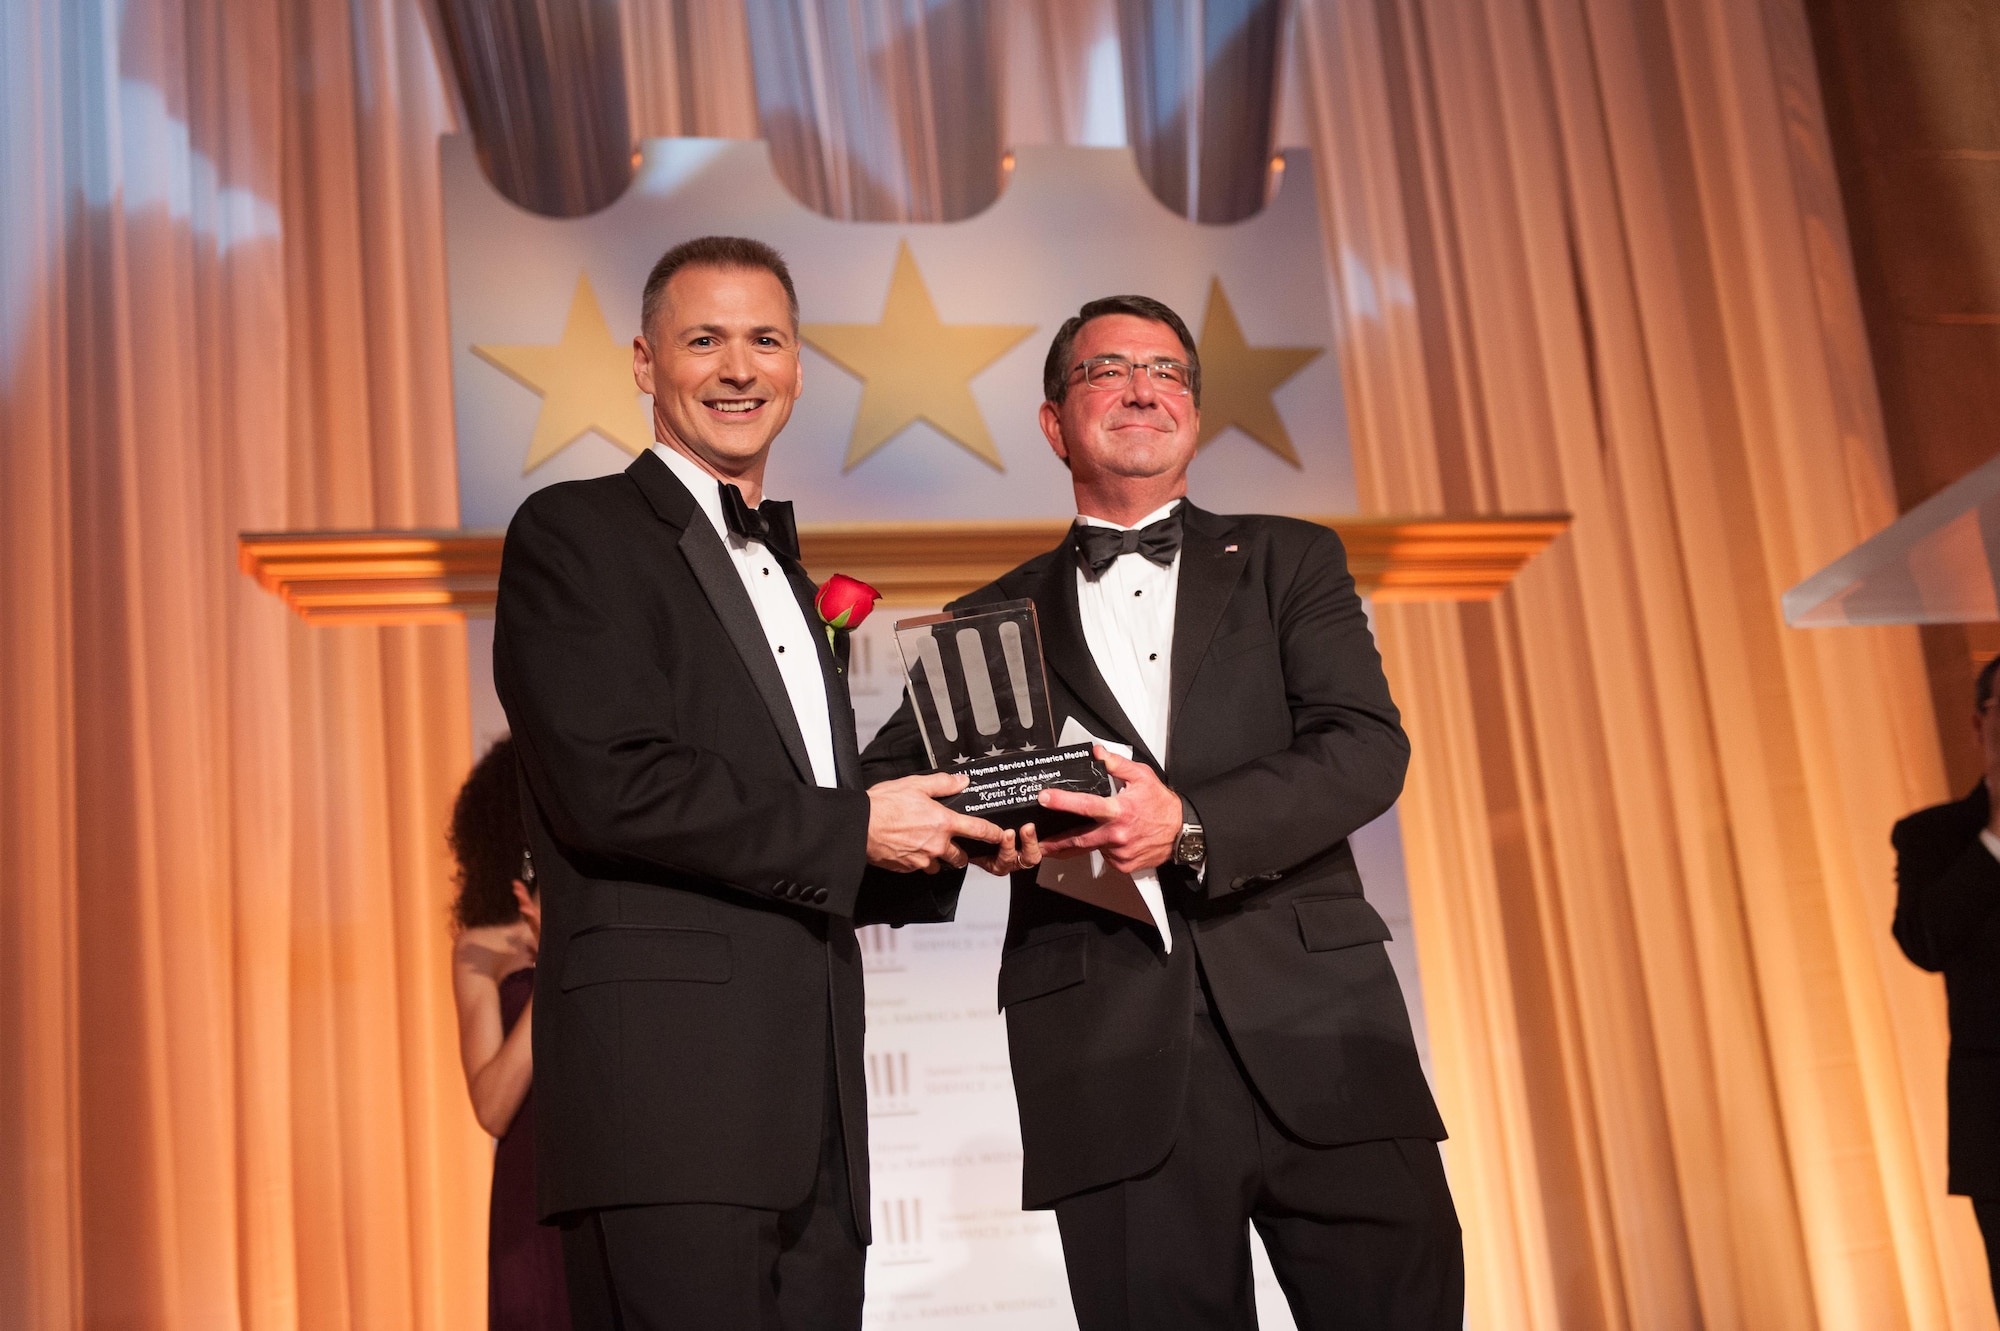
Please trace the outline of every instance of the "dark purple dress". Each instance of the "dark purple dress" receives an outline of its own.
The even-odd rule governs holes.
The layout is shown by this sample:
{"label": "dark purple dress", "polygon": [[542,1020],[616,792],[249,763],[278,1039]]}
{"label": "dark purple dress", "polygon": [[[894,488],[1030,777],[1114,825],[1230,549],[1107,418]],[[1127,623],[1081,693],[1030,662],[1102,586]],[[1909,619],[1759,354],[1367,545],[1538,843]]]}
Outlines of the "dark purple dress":
{"label": "dark purple dress", "polygon": [[[537,1223],[533,1138],[533,1084],[495,1151],[489,1223],[489,1327],[494,1331],[569,1331],[570,1327],[559,1230]],[[533,966],[507,974],[499,985],[504,1030],[511,1032],[533,992]]]}

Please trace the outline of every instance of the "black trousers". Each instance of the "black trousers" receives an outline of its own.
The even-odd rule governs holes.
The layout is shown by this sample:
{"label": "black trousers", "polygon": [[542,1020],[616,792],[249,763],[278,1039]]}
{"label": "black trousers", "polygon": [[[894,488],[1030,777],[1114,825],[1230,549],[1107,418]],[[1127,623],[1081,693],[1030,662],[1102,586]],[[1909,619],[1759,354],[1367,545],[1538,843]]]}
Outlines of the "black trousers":
{"label": "black trousers", "polygon": [[2000,1302],[2000,1197],[1975,1197],[1971,1199],[1982,1235],[1989,1266],[1989,1280],[1996,1297],[1996,1302]]}
{"label": "black trousers", "polygon": [[1331,1147],[1310,1146],[1287,1133],[1261,1104],[1208,1011],[1196,1014],[1188,1087],[1176,1142],[1167,1159],[1151,1173],[1059,1202],[1055,1207],[1079,1328],[1090,1331],[1257,1331],[1248,1227],[1255,1224],[1301,1331],[1459,1331],[1464,1318],[1464,1272],[1460,1230],[1436,1143],[1423,1139],[1394,1139]]}
{"label": "black trousers", "polygon": [[866,1251],[856,1227],[830,1056],[827,1106],[818,1174],[811,1196],[785,1212],[719,1204],[644,1205],[580,1212],[563,1221],[563,1248],[573,1331],[859,1331],[862,1321]]}

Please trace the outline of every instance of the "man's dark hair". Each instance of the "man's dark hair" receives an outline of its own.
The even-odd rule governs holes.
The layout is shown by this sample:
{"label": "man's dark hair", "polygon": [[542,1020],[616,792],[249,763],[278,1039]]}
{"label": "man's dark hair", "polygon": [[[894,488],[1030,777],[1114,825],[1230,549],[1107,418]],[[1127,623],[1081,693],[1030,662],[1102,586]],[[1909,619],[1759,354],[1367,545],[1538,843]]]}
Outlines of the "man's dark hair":
{"label": "man's dark hair", "polygon": [[706,266],[730,269],[763,269],[776,277],[786,294],[792,324],[796,330],[799,318],[798,301],[793,281],[784,259],[774,247],[754,239],[730,236],[704,236],[684,242],[667,251],[654,265],[643,288],[641,332],[650,340],[666,284],[677,271],[688,266]]}
{"label": "man's dark hair", "polygon": [[520,915],[511,884],[522,872],[525,838],[517,782],[517,761],[511,737],[502,737],[474,765],[455,801],[447,835],[448,844],[457,864],[457,892],[452,912],[460,928],[513,923]]}
{"label": "man's dark hair", "polygon": [[1054,338],[1044,365],[1044,394],[1047,401],[1059,404],[1065,400],[1070,374],[1074,368],[1071,361],[1077,336],[1082,327],[1093,319],[1110,315],[1123,314],[1165,324],[1173,331],[1183,346],[1190,369],[1191,396],[1196,407],[1200,405],[1201,375],[1195,340],[1178,314],[1163,302],[1142,295],[1124,294],[1095,299],[1084,304],[1076,315],[1065,321]]}
{"label": "man's dark hair", "polygon": [[1996,673],[2000,673],[2000,656],[1996,656],[1983,666],[1977,677],[1975,687],[1975,710],[1983,711],[1994,699]]}

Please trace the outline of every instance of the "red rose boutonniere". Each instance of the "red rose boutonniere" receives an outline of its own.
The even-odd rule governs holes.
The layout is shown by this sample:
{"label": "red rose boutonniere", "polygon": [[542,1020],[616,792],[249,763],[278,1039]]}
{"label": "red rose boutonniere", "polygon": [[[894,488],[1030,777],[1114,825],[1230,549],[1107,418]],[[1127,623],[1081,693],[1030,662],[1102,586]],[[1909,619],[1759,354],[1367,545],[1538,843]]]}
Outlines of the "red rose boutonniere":
{"label": "red rose boutonniere", "polygon": [[870,585],[845,575],[835,574],[819,589],[815,604],[825,626],[830,646],[837,646],[837,631],[850,631],[858,627],[872,611],[880,594]]}

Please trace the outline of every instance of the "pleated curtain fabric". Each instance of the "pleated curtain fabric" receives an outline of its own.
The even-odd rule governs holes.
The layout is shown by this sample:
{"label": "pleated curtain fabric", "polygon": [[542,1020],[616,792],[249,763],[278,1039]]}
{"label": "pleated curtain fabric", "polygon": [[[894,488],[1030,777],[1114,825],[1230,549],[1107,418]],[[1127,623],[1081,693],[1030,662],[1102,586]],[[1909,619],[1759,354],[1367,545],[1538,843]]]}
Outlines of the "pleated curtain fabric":
{"label": "pleated curtain fabric", "polygon": [[800,201],[824,215],[842,220],[937,222],[963,219],[984,210],[999,194],[1002,167],[1000,62],[1006,45],[1003,6],[984,0],[921,3],[916,0],[743,0],[762,135],[769,141],[777,175]]}
{"label": "pleated curtain fabric", "polygon": [[624,0],[620,7],[629,119],[635,138],[684,136],[753,139],[760,137],[746,14],[741,4],[715,3],[710,0]]}
{"label": "pleated curtain fabric", "polygon": [[1182,217],[1214,225],[1241,222],[1260,211],[1266,198],[1278,96],[1279,51],[1286,7],[1278,0],[1120,0],[1119,13],[1127,132],[1142,175],[1162,204]]}
{"label": "pleated curtain fabric", "polygon": [[446,811],[469,759],[463,633],[450,627],[308,628],[236,570],[237,530],[456,524],[435,136],[452,122],[421,11],[386,0],[135,0],[123,5],[20,0],[0,12],[0,754],[0,1326],[466,1328],[481,1319],[487,1147],[463,1102],[448,984]]}
{"label": "pleated curtain fabric", "polygon": [[503,196],[529,211],[548,217],[586,216],[608,206],[626,191],[635,169],[622,46],[627,24],[619,0],[421,0],[448,61],[458,95],[459,118],[471,133],[483,172]]}
{"label": "pleated curtain fabric", "polygon": [[1008,149],[1031,144],[1064,144],[1074,146],[1117,146],[1126,141],[1118,10],[1115,0],[1015,0],[1003,6],[1005,41],[1000,74],[1002,127],[1001,140]]}
{"label": "pleated curtain fabric", "polygon": [[1906,964],[1891,941],[1893,820],[1947,795],[1918,642],[1910,629],[1792,630],[1780,619],[1780,592],[1895,517],[1893,491],[1803,10],[1795,0],[1299,0],[1297,35],[1342,324],[1341,349],[1363,506],[1382,513],[1570,511],[1576,525],[1492,605],[1379,605],[1375,620],[1415,752],[1401,813],[1431,1039],[1469,1257],[1472,1326],[1992,1328],[1993,1306],[1971,1208],[1944,1195],[1944,1016],[1940,984]]}

